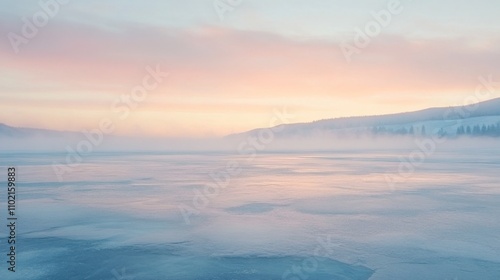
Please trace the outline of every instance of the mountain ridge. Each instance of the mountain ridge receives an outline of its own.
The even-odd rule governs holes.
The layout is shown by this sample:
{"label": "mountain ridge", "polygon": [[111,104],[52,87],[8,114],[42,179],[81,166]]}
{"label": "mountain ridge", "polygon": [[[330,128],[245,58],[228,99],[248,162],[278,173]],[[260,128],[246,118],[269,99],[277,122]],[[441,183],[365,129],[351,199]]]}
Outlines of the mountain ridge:
{"label": "mountain ridge", "polygon": [[[356,134],[365,133],[369,130],[373,132],[380,132],[392,134],[408,134],[412,131],[422,133],[423,126],[430,125],[429,133],[461,134],[467,134],[467,125],[472,132],[474,128],[484,130],[483,125],[487,129],[500,123],[500,97],[466,106],[433,107],[415,111],[380,115],[346,117],[318,120],[311,122],[283,124],[271,128],[282,127],[281,131],[276,133],[278,137],[309,136],[319,132],[338,132],[344,134],[354,133]],[[19,127],[10,126],[0,121],[0,136],[14,138],[41,137],[62,137],[79,135],[74,131],[63,131],[37,128]],[[258,134],[262,130],[267,128],[257,128],[245,132],[230,134],[223,138],[231,138]],[[449,125],[454,121],[459,121],[453,125]]]}
{"label": "mountain ridge", "polygon": [[[460,106],[438,107],[429,108],[415,111],[380,115],[344,117],[338,118],[326,119],[305,123],[300,123],[282,124],[281,132],[275,133],[279,136],[305,136],[310,135],[316,132],[342,130],[357,128],[371,128],[404,125],[416,124],[430,122],[446,122],[449,124],[454,121],[460,121],[486,117],[499,117],[498,121],[500,122],[500,98],[497,98],[469,105]],[[231,138],[241,136],[256,134],[264,128],[257,128],[245,132],[232,134],[225,136]],[[488,125],[491,125],[492,120],[488,120]],[[278,127],[276,126],[270,129]]]}

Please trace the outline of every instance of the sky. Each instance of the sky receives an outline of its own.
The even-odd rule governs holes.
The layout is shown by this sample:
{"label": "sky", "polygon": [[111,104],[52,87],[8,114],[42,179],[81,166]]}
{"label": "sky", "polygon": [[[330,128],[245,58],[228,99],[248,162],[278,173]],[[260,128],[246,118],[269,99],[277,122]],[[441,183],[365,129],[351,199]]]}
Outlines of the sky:
{"label": "sky", "polygon": [[[139,1],[123,0],[57,0],[26,1],[0,0],[0,123],[16,126],[76,131],[98,127],[102,119],[111,119],[115,125],[114,134],[129,135],[200,137],[225,135],[268,126],[276,110],[285,110],[294,117],[290,122],[306,122],[329,118],[394,113],[440,106],[463,105],[474,93],[479,84],[478,77],[487,77],[500,82],[500,2],[496,0],[463,1],[359,0],[148,0]],[[481,98],[488,99],[500,97],[499,90]]]}

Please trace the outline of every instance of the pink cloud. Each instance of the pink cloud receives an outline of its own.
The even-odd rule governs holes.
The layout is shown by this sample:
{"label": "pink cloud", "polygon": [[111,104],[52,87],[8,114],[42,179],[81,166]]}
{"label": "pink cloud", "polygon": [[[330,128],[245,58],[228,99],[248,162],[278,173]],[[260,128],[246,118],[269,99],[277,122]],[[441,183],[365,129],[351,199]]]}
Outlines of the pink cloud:
{"label": "pink cloud", "polygon": [[[440,92],[473,91],[480,75],[497,74],[500,63],[500,49],[496,48],[499,38],[483,41],[472,38],[409,40],[399,36],[382,36],[376,39],[348,64],[344,58],[337,41],[302,41],[267,33],[235,30],[212,27],[184,30],[136,25],[121,25],[100,27],[74,23],[54,21],[26,45],[21,46],[21,52],[16,56],[7,40],[0,42],[1,70],[7,73],[11,71],[26,79],[18,87],[52,84],[59,89],[52,93],[61,93],[61,99],[59,103],[41,102],[37,104],[44,106],[56,104],[85,109],[105,103],[101,100],[94,102],[96,92],[103,91],[113,95],[123,94],[140,82],[145,73],[144,66],[160,64],[163,69],[171,73],[171,78],[154,94],[163,95],[164,104],[149,104],[151,110],[159,110],[167,104],[183,111],[204,111],[202,98],[211,97],[216,103],[207,105],[206,112],[228,109],[224,104],[218,106],[217,100],[223,103],[228,99],[241,101],[241,109],[248,99],[260,100],[264,103],[271,98],[310,98],[312,103],[304,105],[312,108],[326,98],[350,99],[389,94],[398,94],[398,104],[416,97],[432,96]],[[77,105],[69,92],[88,92],[88,100]],[[6,34],[15,29],[15,25],[4,20],[0,25],[0,34]],[[189,100],[183,103],[169,102],[168,97]],[[25,91],[28,96],[37,94],[36,90]],[[12,104],[23,105],[19,102],[11,99]],[[23,95],[23,91],[17,91],[16,95]],[[263,107],[254,103],[253,108]]]}

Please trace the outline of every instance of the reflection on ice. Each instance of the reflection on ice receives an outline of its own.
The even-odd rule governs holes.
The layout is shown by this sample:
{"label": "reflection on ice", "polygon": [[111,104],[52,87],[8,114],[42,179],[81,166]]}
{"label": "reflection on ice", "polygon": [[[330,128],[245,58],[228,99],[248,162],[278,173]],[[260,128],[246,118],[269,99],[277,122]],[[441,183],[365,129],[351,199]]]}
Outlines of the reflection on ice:
{"label": "reflection on ice", "polygon": [[[391,186],[384,177],[398,169],[400,152],[390,151],[336,153],[261,154],[252,161],[227,154],[94,154],[60,182],[52,171],[51,164],[63,154],[20,154],[2,158],[0,165],[5,166],[15,161],[19,175],[19,270],[15,278],[0,269],[0,279],[117,279],[116,275],[126,279],[264,279],[500,279],[500,219],[499,159],[496,152],[447,152],[433,155],[410,176]],[[207,197],[207,204],[191,217],[191,224],[186,226],[178,205],[193,205],[193,199],[210,181],[210,173],[226,166],[228,161],[240,161],[242,169],[218,195]],[[330,241],[328,254],[314,255],[320,239],[327,235]]]}

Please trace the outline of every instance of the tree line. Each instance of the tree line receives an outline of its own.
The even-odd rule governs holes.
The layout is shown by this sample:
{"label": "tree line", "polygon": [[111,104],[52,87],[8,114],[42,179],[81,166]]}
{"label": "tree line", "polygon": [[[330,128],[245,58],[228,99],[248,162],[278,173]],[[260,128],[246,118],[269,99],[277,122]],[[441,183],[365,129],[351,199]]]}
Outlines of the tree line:
{"label": "tree line", "polygon": [[476,136],[489,136],[496,137],[500,136],[500,122],[495,125],[491,124],[492,125],[488,125],[482,124],[484,125],[465,126],[463,125],[457,128],[456,135],[459,136],[465,135]]}
{"label": "tree line", "polygon": [[[468,125],[462,125],[456,128],[456,134],[449,133],[443,128],[439,129],[437,133],[439,137],[451,137],[472,136],[477,137],[481,136],[500,137],[500,121],[496,124],[492,124],[488,125],[484,124]],[[374,135],[398,135],[421,136],[427,136],[427,130],[425,125],[419,126],[414,126],[412,125],[408,127],[394,128],[389,128],[382,126],[378,126],[372,127],[371,132]]]}

